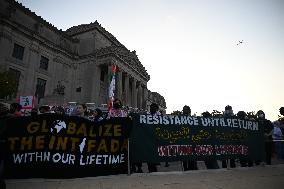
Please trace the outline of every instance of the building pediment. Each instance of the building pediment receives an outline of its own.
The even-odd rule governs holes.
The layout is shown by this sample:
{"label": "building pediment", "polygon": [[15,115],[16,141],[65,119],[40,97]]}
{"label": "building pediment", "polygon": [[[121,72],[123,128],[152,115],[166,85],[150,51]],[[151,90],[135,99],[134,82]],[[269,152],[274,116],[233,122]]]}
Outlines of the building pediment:
{"label": "building pediment", "polygon": [[72,37],[76,37],[75,36],[83,33],[88,32],[92,30],[96,30],[100,32],[102,34],[114,44],[112,45],[119,46],[125,46],[119,42],[113,35],[104,28],[96,21],[89,24],[83,24],[76,26],[74,26],[70,28],[65,31],[66,34]]}

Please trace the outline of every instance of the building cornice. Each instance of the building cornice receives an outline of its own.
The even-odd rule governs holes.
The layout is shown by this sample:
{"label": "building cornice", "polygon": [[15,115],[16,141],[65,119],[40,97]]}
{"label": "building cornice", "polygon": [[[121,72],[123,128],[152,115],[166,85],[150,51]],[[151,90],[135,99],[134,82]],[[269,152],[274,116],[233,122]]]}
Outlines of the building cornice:
{"label": "building cornice", "polygon": [[[0,19],[0,23],[3,25],[5,25],[12,29],[14,31],[18,32],[22,34],[28,38],[36,41],[40,44],[46,47],[51,49],[56,52],[58,52],[72,59],[73,58],[77,55],[76,54],[72,52],[70,52],[62,48],[57,44],[55,44],[51,41],[37,34],[36,33],[25,26],[21,24],[14,22],[10,20],[2,19]],[[7,33],[4,29],[2,32],[3,34]]]}
{"label": "building cornice", "polygon": [[127,48],[123,47],[110,46],[110,47],[103,48],[96,51],[95,54],[98,58],[107,56],[111,54],[115,55],[133,69],[136,70],[139,75],[141,75],[148,81],[150,80],[150,76],[145,68],[141,63],[138,58],[135,52],[130,52]]}
{"label": "building cornice", "polygon": [[31,11],[30,9],[25,7],[25,6],[18,2],[14,0],[5,0],[10,3],[9,10],[11,12],[12,12],[16,11],[16,7],[17,8],[22,11],[27,15],[31,16],[34,19],[39,23],[42,24],[53,31],[65,38],[73,42],[76,42],[77,40],[73,38],[68,35],[63,31],[60,29],[59,29],[52,24],[45,20],[40,16],[36,15],[36,13]]}

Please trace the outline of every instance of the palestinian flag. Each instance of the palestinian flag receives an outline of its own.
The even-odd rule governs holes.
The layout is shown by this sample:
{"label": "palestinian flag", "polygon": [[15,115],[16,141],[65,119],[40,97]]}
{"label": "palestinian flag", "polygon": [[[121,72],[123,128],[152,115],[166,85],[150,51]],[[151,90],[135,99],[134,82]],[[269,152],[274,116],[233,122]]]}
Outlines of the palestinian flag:
{"label": "palestinian flag", "polygon": [[115,87],[116,83],[115,85],[115,78],[117,70],[117,65],[113,64],[112,67],[111,79],[109,89],[109,97],[108,110],[110,110],[112,108],[114,99]]}

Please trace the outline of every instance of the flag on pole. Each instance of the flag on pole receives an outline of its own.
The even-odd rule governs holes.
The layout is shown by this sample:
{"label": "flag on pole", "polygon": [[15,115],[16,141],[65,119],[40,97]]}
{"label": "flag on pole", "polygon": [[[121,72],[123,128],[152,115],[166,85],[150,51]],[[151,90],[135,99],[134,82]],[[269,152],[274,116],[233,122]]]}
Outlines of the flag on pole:
{"label": "flag on pole", "polygon": [[108,110],[110,110],[112,108],[114,99],[115,87],[115,77],[117,69],[117,65],[113,64],[112,67],[112,71],[111,80],[109,88],[109,97]]}

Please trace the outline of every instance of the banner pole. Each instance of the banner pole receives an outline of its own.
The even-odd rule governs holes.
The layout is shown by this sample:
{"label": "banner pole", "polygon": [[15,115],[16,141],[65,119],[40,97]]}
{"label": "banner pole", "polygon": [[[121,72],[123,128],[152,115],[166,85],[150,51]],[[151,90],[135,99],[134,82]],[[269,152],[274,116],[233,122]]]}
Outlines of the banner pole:
{"label": "banner pole", "polygon": [[184,161],[180,161],[181,168],[184,173],[185,170],[184,169],[183,162]]}
{"label": "banner pole", "polygon": [[129,137],[127,141],[127,147],[128,145],[127,149],[128,147],[128,175],[130,175],[130,158],[129,145],[130,147],[129,142]]}
{"label": "banner pole", "polygon": [[226,159],[227,170],[229,170],[230,169],[229,164],[229,159]]}

